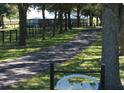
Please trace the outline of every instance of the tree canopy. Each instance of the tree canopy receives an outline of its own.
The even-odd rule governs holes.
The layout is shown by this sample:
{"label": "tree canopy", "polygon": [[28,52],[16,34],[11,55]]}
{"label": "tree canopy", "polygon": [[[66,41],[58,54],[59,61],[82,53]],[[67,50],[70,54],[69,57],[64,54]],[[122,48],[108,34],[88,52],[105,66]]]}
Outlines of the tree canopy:
{"label": "tree canopy", "polygon": [[16,17],[17,19],[18,13],[17,5],[15,4],[0,4],[0,15],[3,15],[9,17]]}

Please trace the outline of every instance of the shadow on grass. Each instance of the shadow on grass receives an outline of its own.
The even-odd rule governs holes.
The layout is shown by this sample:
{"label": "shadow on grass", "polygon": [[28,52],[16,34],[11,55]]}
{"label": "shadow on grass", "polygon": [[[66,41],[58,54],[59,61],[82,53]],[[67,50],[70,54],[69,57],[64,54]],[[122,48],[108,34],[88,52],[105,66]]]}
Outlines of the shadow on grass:
{"label": "shadow on grass", "polygon": [[[91,44],[93,45],[87,48],[89,49],[85,49],[87,50],[81,52],[81,53],[77,55],[72,59],[60,64],[56,64],[55,69],[58,70],[63,70],[76,71],[74,70],[79,71],[77,70],[81,71],[86,70],[91,70],[93,69],[98,70],[100,69],[101,59],[101,47],[102,49],[101,44],[102,46],[101,41],[101,37],[100,37],[97,43]],[[36,76],[32,77],[32,78],[19,83],[16,85],[12,85],[14,86],[9,87],[9,89],[49,89],[50,84],[49,77],[49,72],[45,72],[43,73],[42,73]],[[124,57],[120,57],[120,67],[121,73],[122,83],[124,80],[124,67],[123,63],[124,61]],[[65,73],[61,74],[56,74],[55,81],[55,85],[56,83],[59,79],[65,75],[69,75]],[[86,74],[89,75],[93,76],[97,78],[98,81],[100,77],[100,74],[98,73],[94,74]]]}
{"label": "shadow on grass", "polygon": [[[63,63],[56,64],[55,67],[56,70],[62,70],[77,71],[98,70],[100,69],[101,53],[101,46],[98,44],[96,44],[100,42],[100,40],[99,42],[100,38],[97,43],[92,44],[91,46],[84,50],[79,54],[77,54],[74,58],[67,61]],[[38,75],[34,76],[30,79],[26,80],[15,85],[10,86],[9,89],[49,89],[50,86],[49,71],[48,72],[44,72]],[[69,75],[66,73],[60,73],[55,75],[55,85],[56,83],[59,79],[65,75]],[[99,73],[94,73],[96,74],[86,74],[88,75],[92,75],[90,76],[96,77],[97,81],[98,79],[99,81],[100,75]]]}
{"label": "shadow on grass", "polygon": [[14,85],[10,86],[8,86],[8,89],[12,89],[19,90],[17,89],[22,90],[26,90],[24,89],[28,90],[26,89],[32,90],[36,90],[45,89],[43,90],[47,89],[46,90],[50,89],[50,84],[49,80],[50,82],[49,75],[48,73],[50,72],[45,72],[44,74],[44,72],[36,76],[33,76],[32,79],[26,80],[24,80],[24,81]]}
{"label": "shadow on grass", "polygon": [[49,37],[45,37],[47,38],[46,40],[42,40],[42,37],[41,36],[37,38],[33,37],[27,40],[27,45],[28,46],[24,47],[15,46],[15,43],[8,43],[5,45],[0,46],[0,62],[3,62],[9,60],[14,59],[18,57],[19,57],[35,52],[42,50],[44,48],[58,44],[62,43],[66,41],[68,41],[72,39],[78,34],[79,34],[80,30],[72,30],[70,31],[69,31],[63,34],[58,34],[54,37],[53,38]]}

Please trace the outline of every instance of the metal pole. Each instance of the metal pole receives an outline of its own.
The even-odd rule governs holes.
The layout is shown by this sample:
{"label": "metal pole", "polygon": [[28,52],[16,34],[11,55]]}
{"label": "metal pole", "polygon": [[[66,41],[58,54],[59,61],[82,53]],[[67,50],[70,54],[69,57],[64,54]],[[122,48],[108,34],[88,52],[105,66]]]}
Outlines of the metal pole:
{"label": "metal pole", "polygon": [[2,32],[2,44],[4,44],[4,31],[0,31]]}
{"label": "metal pole", "polygon": [[101,74],[100,81],[100,85],[99,89],[102,90],[106,89],[105,88],[105,64],[102,64],[101,67]]}
{"label": "metal pole", "polygon": [[12,37],[12,30],[10,30],[10,42],[10,44],[12,40],[11,39],[12,39],[11,35]]}
{"label": "metal pole", "polygon": [[50,63],[50,90],[54,90],[54,63]]}
{"label": "metal pole", "polygon": [[18,40],[18,30],[15,30],[16,36],[16,44]]}

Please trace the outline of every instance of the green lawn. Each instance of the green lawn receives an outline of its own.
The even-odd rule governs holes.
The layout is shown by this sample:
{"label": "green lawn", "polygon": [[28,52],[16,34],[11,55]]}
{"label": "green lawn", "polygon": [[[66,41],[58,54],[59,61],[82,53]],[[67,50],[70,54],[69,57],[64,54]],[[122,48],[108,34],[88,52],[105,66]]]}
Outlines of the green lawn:
{"label": "green lawn", "polygon": [[[101,47],[102,49],[101,42],[102,42],[101,39],[101,33],[99,33],[99,40],[95,43],[94,43],[86,49],[82,51],[81,52],[81,53],[76,55],[76,56],[72,57],[74,58],[63,63],[59,64],[56,65],[55,69],[64,70],[73,70],[71,71],[76,70],[76,71],[80,70],[78,71],[89,70],[98,70],[100,69],[101,55]],[[13,85],[8,89],[49,89],[50,82],[49,75],[49,71],[50,70],[46,71],[38,75],[34,76],[30,79],[24,80],[24,81],[17,84],[18,85]],[[121,56],[120,59],[120,67],[121,73],[122,83],[124,80],[124,56]],[[97,80],[99,80],[100,74],[89,74],[87,75],[91,75],[97,78]],[[62,78],[63,74],[56,74],[56,78],[55,81],[57,81],[61,76]],[[65,75],[67,74],[64,74],[64,76]]]}
{"label": "green lawn", "polygon": [[[5,37],[6,39],[5,38],[5,43],[4,45],[0,45],[0,62],[3,62],[14,59],[18,57],[20,57],[30,53],[36,52],[43,49],[44,48],[54,45],[59,44],[72,39],[83,29],[90,29],[88,28],[74,28],[71,30],[67,30],[69,31],[62,34],[60,34],[56,33],[55,37],[51,37],[52,33],[50,29],[48,28],[47,27],[46,36],[46,40],[42,40],[42,34],[40,34],[37,36],[32,36],[28,37],[27,42],[27,46],[25,47],[21,47],[17,46],[16,39],[15,41],[16,36],[14,32],[12,32],[12,43],[9,42],[9,32],[10,34],[9,30],[13,30],[11,29],[6,28],[8,29],[4,29],[1,31],[6,31]],[[97,28],[93,28],[91,29],[95,29]],[[1,35],[0,33],[0,37],[2,37]],[[2,42],[1,40],[0,38],[0,42]],[[34,31],[33,29],[32,31]],[[56,32],[58,32],[57,30]],[[41,30],[42,32],[42,29]]]}
{"label": "green lawn", "polygon": [[24,47],[15,46],[14,42],[10,44],[11,43],[7,43],[7,45],[2,45],[0,48],[0,62],[4,62],[9,60],[14,59],[21,56],[31,53],[36,52],[43,49],[44,48],[54,45],[62,43],[69,40],[73,39],[75,35],[76,36],[81,30],[82,29],[74,29],[72,30],[71,30],[63,34],[56,34],[56,36],[54,37],[49,37],[47,34],[46,39],[47,40],[42,40],[42,36],[36,37],[31,37],[27,39],[27,45],[28,46]]}
{"label": "green lawn", "polygon": [[[100,68],[101,48],[101,35],[98,36],[100,36],[98,42],[93,44],[91,45],[93,46],[90,46],[85,50],[75,56],[74,57],[74,58],[65,62],[61,64],[56,64],[56,68],[54,69],[69,70],[75,70],[73,71],[77,70],[75,71],[79,70],[77,71],[86,70],[99,70]],[[12,89],[49,89],[50,82],[49,79],[49,71],[50,70],[46,71],[38,75],[32,77],[31,79],[25,80],[24,81],[17,84],[18,85],[13,85],[9,88]],[[56,74],[56,78],[55,82],[56,81],[62,76],[64,75],[62,74]],[[99,80],[99,75],[98,73],[96,74],[91,74]]]}

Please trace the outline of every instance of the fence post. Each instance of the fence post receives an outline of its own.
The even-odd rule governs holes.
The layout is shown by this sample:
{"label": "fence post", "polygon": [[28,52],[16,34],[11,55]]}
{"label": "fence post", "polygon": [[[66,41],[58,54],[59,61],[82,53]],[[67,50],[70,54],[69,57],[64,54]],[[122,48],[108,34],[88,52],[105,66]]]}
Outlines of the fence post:
{"label": "fence post", "polygon": [[33,37],[33,25],[31,28],[31,35],[29,36]]}
{"label": "fence post", "polygon": [[50,63],[50,90],[54,90],[54,63]]}
{"label": "fence post", "polygon": [[105,88],[105,64],[102,64],[101,67],[101,72],[100,81],[100,85],[99,89],[102,90],[106,89]]}
{"label": "fence post", "polygon": [[2,44],[4,44],[4,31],[0,31],[2,32]]}
{"label": "fence post", "polygon": [[28,36],[30,39],[31,33],[31,27],[29,23],[28,28]]}
{"label": "fence post", "polygon": [[35,37],[35,26],[36,24],[34,22],[33,29],[33,37]]}
{"label": "fence post", "polygon": [[36,28],[37,23],[36,25],[35,23],[34,34],[35,39],[37,37],[36,34],[37,26]]}
{"label": "fence post", "polygon": [[11,38],[12,40],[11,35],[12,37],[11,33],[12,35],[12,30],[10,30],[10,39],[9,37],[10,41],[11,44]]}
{"label": "fence post", "polygon": [[16,44],[18,40],[17,41],[18,37],[18,30],[15,30],[16,34]]}

